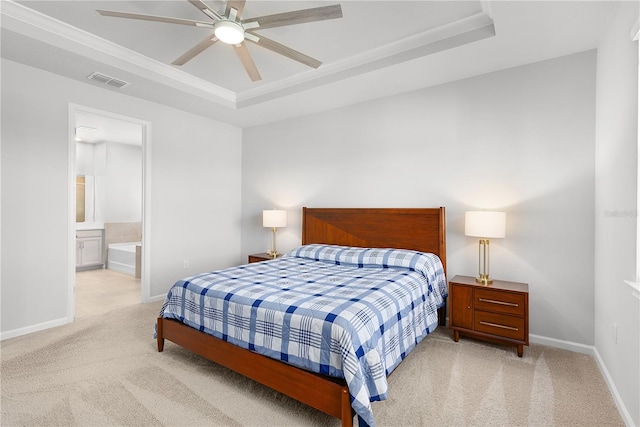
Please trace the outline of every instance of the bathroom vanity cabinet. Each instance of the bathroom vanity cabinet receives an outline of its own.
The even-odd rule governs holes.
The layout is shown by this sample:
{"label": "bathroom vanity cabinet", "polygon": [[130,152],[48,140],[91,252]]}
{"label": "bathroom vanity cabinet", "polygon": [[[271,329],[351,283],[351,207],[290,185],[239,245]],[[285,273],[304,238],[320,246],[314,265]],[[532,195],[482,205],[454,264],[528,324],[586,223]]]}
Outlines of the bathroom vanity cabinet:
{"label": "bathroom vanity cabinet", "polygon": [[103,249],[104,245],[103,230],[99,229],[95,230],[76,230],[76,269],[101,268],[104,266],[104,260]]}

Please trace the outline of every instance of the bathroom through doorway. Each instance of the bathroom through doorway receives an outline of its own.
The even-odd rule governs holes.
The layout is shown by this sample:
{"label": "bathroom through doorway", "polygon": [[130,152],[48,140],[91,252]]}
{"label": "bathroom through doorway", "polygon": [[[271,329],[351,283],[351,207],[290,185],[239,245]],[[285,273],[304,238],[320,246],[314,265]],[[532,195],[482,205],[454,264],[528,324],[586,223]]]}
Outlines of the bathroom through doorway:
{"label": "bathroom through doorway", "polygon": [[145,272],[144,219],[145,147],[147,143],[148,123],[132,118],[80,106],[72,106],[72,141],[70,145],[70,163],[74,163],[71,175],[73,189],[73,205],[70,210],[74,233],[72,239],[75,263],[70,268],[69,317],[74,318],[104,313],[116,308],[143,302],[148,291]]}

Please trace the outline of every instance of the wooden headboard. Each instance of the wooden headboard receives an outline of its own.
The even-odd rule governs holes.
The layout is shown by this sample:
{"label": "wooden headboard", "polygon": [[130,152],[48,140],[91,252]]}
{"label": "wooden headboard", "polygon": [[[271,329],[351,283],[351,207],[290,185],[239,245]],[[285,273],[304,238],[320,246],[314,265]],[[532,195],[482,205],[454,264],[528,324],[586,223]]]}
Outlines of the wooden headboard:
{"label": "wooden headboard", "polygon": [[362,247],[393,248],[407,249],[433,253],[439,256],[441,260],[446,274],[446,230],[445,207],[435,208],[311,208],[303,207],[302,230],[302,244],[318,243]]}

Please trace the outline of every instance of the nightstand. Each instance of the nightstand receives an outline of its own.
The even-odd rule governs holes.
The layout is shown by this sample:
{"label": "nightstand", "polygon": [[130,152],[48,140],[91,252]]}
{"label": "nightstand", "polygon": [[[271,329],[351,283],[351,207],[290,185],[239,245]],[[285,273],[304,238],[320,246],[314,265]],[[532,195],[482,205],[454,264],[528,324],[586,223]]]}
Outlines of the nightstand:
{"label": "nightstand", "polygon": [[[274,258],[266,253],[259,253],[257,254],[252,254],[248,256],[248,263],[260,262],[269,260],[274,259]],[[281,256],[280,254],[276,257],[278,258]]]}
{"label": "nightstand", "polygon": [[450,327],[454,332],[454,339],[457,343],[461,335],[496,343],[516,346],[518,356],[522,358],[524,345],[529,345],[528,284],[523,283],[494,280],[492,284],[484,285],[476,282],[474,277],[464,276],[456,276],[449,281],[450,317]]}

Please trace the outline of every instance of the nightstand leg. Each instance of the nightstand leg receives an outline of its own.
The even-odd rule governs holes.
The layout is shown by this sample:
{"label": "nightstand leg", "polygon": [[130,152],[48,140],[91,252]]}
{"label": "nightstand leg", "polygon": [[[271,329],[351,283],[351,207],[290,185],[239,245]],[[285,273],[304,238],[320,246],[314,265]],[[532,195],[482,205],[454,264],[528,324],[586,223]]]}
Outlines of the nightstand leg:
{"label": "nightstand leg", "polygon": [[517,346],[517,351],[518,357],[523,357],[523,345],[519,344]]}
{"label": "nightstand leg", "polygon": [[455,330],[454,331],[454,341],[457,342],[459,341],[459,331]]}

